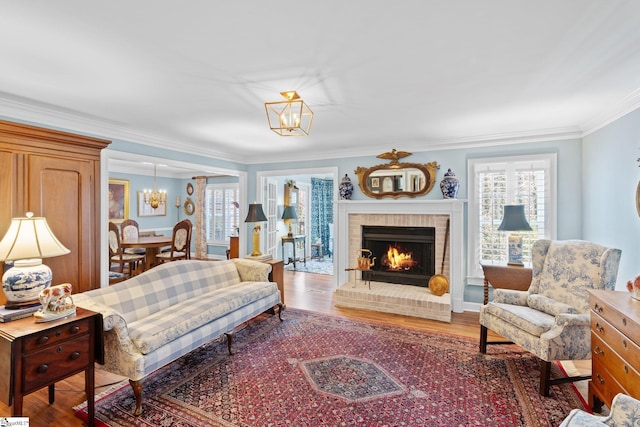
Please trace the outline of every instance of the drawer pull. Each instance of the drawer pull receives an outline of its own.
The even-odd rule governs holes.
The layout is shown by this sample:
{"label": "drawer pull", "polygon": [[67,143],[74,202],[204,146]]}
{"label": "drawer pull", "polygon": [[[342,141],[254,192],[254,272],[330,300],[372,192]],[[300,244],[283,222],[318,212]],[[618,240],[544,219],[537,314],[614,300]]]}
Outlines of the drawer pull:
{"label": "drawer pull", "polygon": [[56,350],[57,353],[61,353],[63,349],[61,348],[63,347],[58,347]]}
{"label": "drawer pull", "polygon": [[598,323],[600,322],[596,322],[595,329],[599,332],[601,333],[604,332],[604,327],[603,327]]}
{"label": "drawer pull", "polygon": [[622,321],[624,326],[627,326],[627,322],[626,318],[623,318]]}
{"label": "drawer pull", "polygon": [[57,336],[55,337],[60,337],[61,335],[61,331],[57,330],[59,331],[56,331],[55,335]]}
{"label": "drawer pull", "polygon": [[80,331],[80,327],[76,325],[75,325],[70,328],[70,332],[73,334],[78,333]]}
{"label": "drawer pull", "polygon": [[629,373],[628,368],[628,367],[626,364],[624,367],[625,374],[628,374]]}
{"label": "drawer pull", "polygon": [[75,351],[71,353],[71,357],[70,355],[71,360],[75,360],[79,358],[80,357],[80,353],[76,351]]}
{"label": "drawer pull", "polygon": [[42,344],[46,343],[49,339],[49,337],[45,335],[44,335],[40,337],[39,337],[37,341],[38,344]]}
{"label": "drawer pull", "polygon": [[597,303],[595,303],[594,309],[597,313],[598,312],[602,313],[604,310],[604,308]]}
{"label": "drawer pull", "polygon": [[604,384],[605,383],[605,379],[601,377],[600,373],[598,373],[600,372],[596,373],[596,376],[600,384]]}
{"label": "drawer pull", "polygon": [[600,349],[601,348],[597,345],[596,345],[593,351],[594,354],[597,355],[603,356],[604,354],[604,350]]}
{"label": "drawer pull", "polygon": [[623,339],[623,345],[626,349],[627,347],[627,343],[626,339]]}
{"label": "drawer pull", "polygon": [[37,372],[40,373],[45,373],[48,369],[48,365],[46,364],[42,364],[37,368]]}

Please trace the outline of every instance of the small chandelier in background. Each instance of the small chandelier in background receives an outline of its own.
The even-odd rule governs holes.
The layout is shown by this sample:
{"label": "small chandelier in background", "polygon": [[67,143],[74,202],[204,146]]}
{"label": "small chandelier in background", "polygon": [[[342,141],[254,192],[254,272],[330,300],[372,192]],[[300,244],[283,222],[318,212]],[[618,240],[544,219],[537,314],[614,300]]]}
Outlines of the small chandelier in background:
{"label": "small chandelier in background", "polygon": [[158,191],[156,185],[156,166],[154,163],[154,182],[153,191],[145,189],[144,192],[144,200],[145,204],[150,205],[153,209],[157,209],[159,205],[164,205],[166,202],[166,191],[162,190]]}
{"label": "small chandelier in background", "polygon": [[286,100],[282,101],[266,102],[265,107],[269,123],[270,129],[281,136],[305,136],[309,134],[313,118],[313,113],[305,102],[299,96],[296,91],[279,92]]}

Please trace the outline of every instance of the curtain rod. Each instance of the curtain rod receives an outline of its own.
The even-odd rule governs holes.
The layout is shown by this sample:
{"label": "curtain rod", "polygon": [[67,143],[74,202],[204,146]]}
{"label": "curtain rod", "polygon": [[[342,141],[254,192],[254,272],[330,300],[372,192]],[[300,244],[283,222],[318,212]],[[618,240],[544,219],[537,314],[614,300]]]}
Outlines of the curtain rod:
{"label": "curtain rod", "polygon": [[194,176],[190,179],[195,179],[193,180],[200,178],[204,178],[204,179],[220,177],[220,175],[211,175],[207,176]]}

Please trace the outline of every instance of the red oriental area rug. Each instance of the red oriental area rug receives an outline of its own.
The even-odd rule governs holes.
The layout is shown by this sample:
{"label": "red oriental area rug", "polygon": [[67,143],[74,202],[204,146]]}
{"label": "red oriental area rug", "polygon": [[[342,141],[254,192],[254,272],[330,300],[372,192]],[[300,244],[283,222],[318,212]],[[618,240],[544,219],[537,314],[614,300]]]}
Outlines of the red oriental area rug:
{"label": "red oriental area rug", "polygon": [[[478,354],[478,340],[442,333],[435,333],[290,309],[284,312],[284,322],[266,314],[246,324],[234,340],[236,355],[230,356],[222,339],[211,342],[149,376],[143,384],[143,415],[132,417],[135,401],[128,382],[96,400],[96,412],[99,420],[110,426],[313,426],[557,426],[572,408],[584,408],[584,402],[571,384],[551,386],[551,397],[541,397],[538,392],[539,363],[535,357],[516,346],[492,346],[489,355]],[[77,416],[86,419],[86,403],[75,409]],[[554,376],[562,375],[560,369],[554,365]]]}

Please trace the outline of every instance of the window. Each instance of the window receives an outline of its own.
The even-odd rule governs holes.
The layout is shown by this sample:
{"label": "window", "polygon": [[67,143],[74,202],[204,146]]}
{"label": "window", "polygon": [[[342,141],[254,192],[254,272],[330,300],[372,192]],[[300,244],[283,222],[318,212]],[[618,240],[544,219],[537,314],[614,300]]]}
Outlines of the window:
{"label": "window", "polygon": [[207,184],[205,192],[206,232],[207,244],[227,244],[230,236],[237,234],[237,230],[239,226],[239,185],[234,183],[228,184]]}
{"label": "window", "polygon": [[488,264],[507,264],[507,232],[496,231],[502,220],[504,204],[524,204],[526,217],[534,231],[521,233],[523,237],[523,259],[525,263],[531,262],[531,248],[534,241],[542,238],[555,239],[555,221],[556,213],[555,198],[556,154],[538,155],[469,160],[468,173],[470,184],[469,199],[468,272],[470,279],[482,277],[481,263]]}

